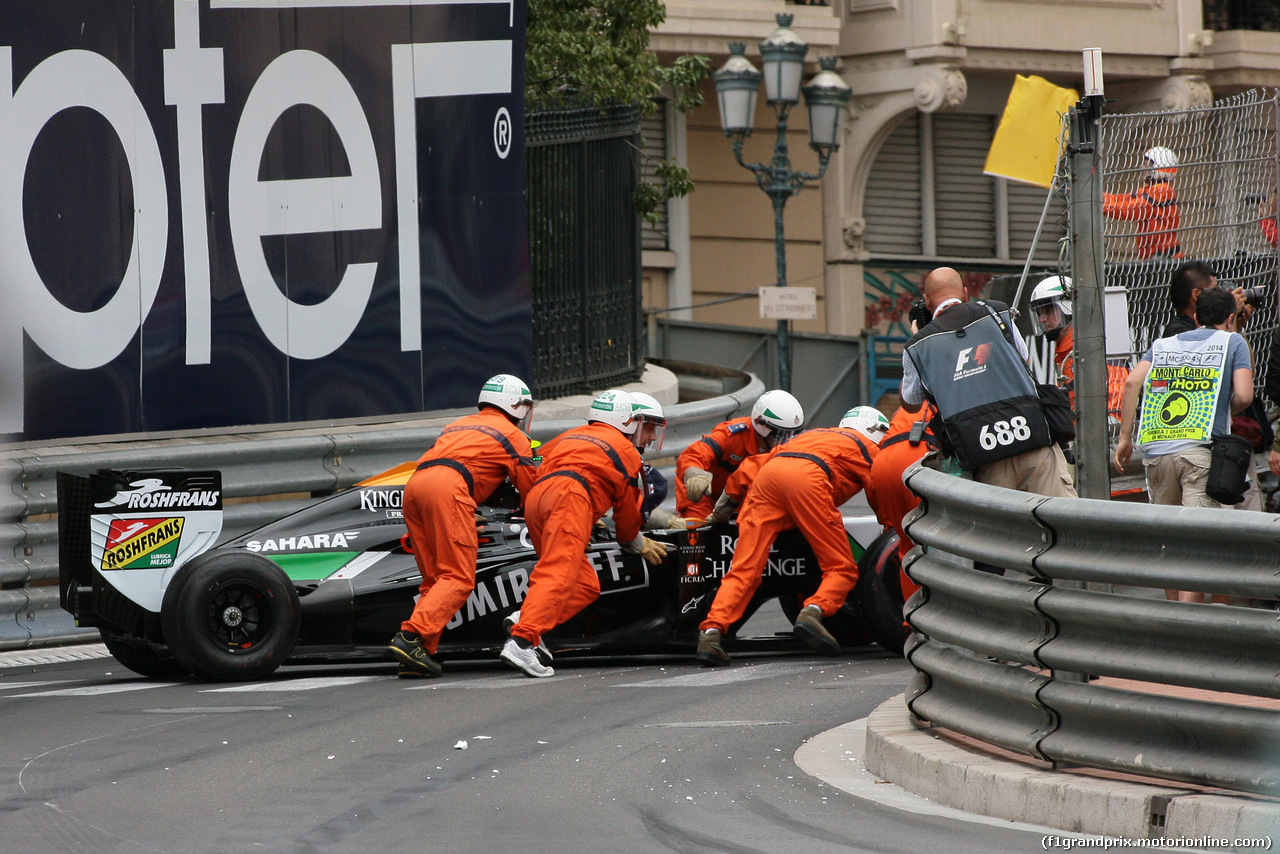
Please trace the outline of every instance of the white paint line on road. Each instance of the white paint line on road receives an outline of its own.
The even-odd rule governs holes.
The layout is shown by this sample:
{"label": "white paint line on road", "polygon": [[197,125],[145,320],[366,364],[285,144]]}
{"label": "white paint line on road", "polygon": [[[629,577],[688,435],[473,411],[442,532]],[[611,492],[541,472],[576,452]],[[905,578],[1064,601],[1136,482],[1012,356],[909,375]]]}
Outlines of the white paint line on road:
{"label": "white paint line on road", "polygon": [[726,668],[706,669],[682,675],[643,681],[623,683],[611,686],[615,688],[643,688],[704,687],[736,683],[773,677],[797,675],[814,671],[818,666],[809,664],[766,663],[757,665],[735,666]]}
{"label": "white paint line on road", "polygon": [[50,685],[65,685],[84,680],[72,680],[68,681],[60,680],[46,680],[44,681],[11,682],[0,681],[0,691],[14,690],[23,688],[38,687]]}
{"label": "white paint line on road", "polygon": [[645,728],[654,727],[659,728],[720,728],[788,725],[792,723],[788,721],[762,721],[740,720],[727,720],[725,721],[701,721],[654,723],[641,725]]}
{"label": "white paint line on road", "polygon": [[183,684],[176,682],[150,682],[138,682],[116,683],[101,685],[94,685],[49,691],[10,695],[10,697],[70,697],[93,696],[121,693],[173,686]]}
{"label": "white paint line on road", "polygon": [[350,676],[346,677],[324,677],[293,679],[282,679],[266,682],[237,685],[223,688],[203,689],[200,693],[229,693],[282,692],[306,691],[326,688],[339,687],[394,678],[390,676]]}
{"label": "white paint line on road", "polygon": [[112,658],[103,643],[70,646],[15,650],[0,652],[0,669],[34,666],[53,663]]}

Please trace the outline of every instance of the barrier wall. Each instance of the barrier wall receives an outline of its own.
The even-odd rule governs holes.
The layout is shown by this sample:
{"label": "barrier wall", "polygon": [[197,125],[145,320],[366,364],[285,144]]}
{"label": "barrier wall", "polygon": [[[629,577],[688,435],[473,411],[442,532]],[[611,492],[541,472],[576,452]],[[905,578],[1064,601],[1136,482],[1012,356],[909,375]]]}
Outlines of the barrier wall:
{"label": "barrier wall", "polygon": [[[904,608],[913,633],[906,654],[917,673],[908,691],[908,706],[914,716],[1039,759],[1270,795],[1280,795],[1280,712],[1240,704],[1107,687],[1082,679],[1085,674],[1280,699],[1280,614],[1268,608],[1174,602],[1163,599],[1163,587],[1280,601],[1280,515],[1045,497],[984,485],[916,465],[904,477],[923,502],[905,523],[910,537],[925,548],[908,555],[908,574],[923,587]],[[974,561],[1026,574],[998,575],[972,568]],[[1133,588],[1157,588],[1150,599]]]}

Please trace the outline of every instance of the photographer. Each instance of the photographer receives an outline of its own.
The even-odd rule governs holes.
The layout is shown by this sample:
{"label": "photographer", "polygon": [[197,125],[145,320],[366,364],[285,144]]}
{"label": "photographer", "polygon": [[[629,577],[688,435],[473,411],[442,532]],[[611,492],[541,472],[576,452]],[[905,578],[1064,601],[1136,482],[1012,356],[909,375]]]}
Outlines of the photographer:
{"label": "photographer", "polygon": [[979,482],[1049,496],[1076,497],[1067,463],[1060,448],[1051,440],[1036,389],[1026,367],[1026,345],[1020,335],[1013,334],[1007,307],[1003,303],[965,302],[966,294],[960,273],[944,266],[929,273],[924,280],[924,301],[932,320],[909,339],[904,349],[901,400],[907,412],[918,412],[927,398],[937,407],[952,457]]}
{"label": "photographer", "polygon": [[[1215,270],[1204,261],[1189,261],[1180,265],[1173,273],[1169,290],[1169,298],[1176,315],[1164,328],[1160,337],[1168,337],[1197,328],[1196,317],[1196,300],[1203,291],[1218,287],[1219,281]],[[1235,325],[1231,331],[1240,332],[1264,297],[1262,289],[1237,287],[1224,283],[1235,297],[1236,305]]]}
{"label": "photographer", "polygon": [[[1221,507],[1206,491],[1211,459],[1210,445],[1215,438],[1230,433],[1231,415],[1249,407],[1253,400],[1253,374],[1247,343],[1233,328],[1235,317],[1235,301],[1225,289],[1214,288],[1203,291],[1196,300],[1197,318],[1202,327],[1156,341],[1134,368],[1125,387],[1119,442],[1112,461],[1116,471],[1122,472],[1132,453],[1134,424],[1139,397],[1143,396],[1137,439],[1142,449],[1150,503],[1194,507]],[[1194,601],[1203,594],[1166,590],[1167,598]]]}

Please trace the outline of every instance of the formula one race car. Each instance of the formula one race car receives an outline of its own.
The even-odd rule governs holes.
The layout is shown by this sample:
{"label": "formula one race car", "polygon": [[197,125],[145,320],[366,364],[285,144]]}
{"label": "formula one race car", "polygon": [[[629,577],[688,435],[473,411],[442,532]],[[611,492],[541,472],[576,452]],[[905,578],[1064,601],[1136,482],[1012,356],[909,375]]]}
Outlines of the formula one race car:
{"label": "formula one race car", "polygon": [[[346,662],[384,658],[387,643],[411,610],[421,581],[401,512],[402,493],[414,466],[407,463],[213,549],[222,527],[221,478],[217,471],[102,471],[88,477],[58,474],[61,604],[81,626],[98,627],[109,651],[126,667],[147,677],[240,681],[264,678],[283,663]],[[697,628],[730,561],[736,540],[736,527],[723,525],[684,531],[653,531],[646,534],[672,546],[665,562],[652,567],[637,556],[622,553],[608,528],[599,528],[586,556],[599,572],[602,593],[597,602],[544,638],[554,654],[693,653]],[[510,510],[482,508],[476,588],[442,635],[438,658],[495,657],[506,639],[502,619],[520,606],[536,558],[523,520]],[[846,647],[878,644],[900,654],[905,641],[895,536],[870,517],[846,518],[851,548],[861,564],[859,587],[828,625]],[[775,598],[791,620],[821,576],[811,549],[794,530],[779,538],[748,615]],[[731,633],[725,644],[728,651],[808,650],[789,635],[750,639]]]}

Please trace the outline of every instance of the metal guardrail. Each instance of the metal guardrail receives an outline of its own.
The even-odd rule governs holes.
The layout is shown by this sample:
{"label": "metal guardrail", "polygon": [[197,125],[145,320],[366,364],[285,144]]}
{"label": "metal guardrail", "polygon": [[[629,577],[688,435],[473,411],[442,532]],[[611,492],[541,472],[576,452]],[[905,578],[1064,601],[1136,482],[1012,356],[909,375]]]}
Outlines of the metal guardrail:
{"label": "metal guardrail", "polygon": [[[791,338],[793,365],[791,391],[805,409],[806,427],[834,426],[852,406],[878,401],[868,399],[863,351],[865,346],[861,338],[792,331]],[[720,365],[759,376],[769,388],[777,388],[776,330],[740,327],[657,318],[651,326],[650,356],[705,365]]]}
{"label": "metal guardrail", "polygon": [[[1185,603],[1088,589],[1078,582],[1187,590],[1272,600],[1280,599],[1280,518],[1269,514],[1044,497],[997,488],[915,466],[904,477],[923,502],[905,522],[910,536],[926,548],[908,555],[908,574],[923,587],[904,609],[915,633],[907,645],[907,658],[918,671],[908,692],[908,708],[918,717],[1019,753],[1047,760],[1275,796],[1280,794],[1280,714],[1267,709],[1104,686],[1072,676],[1080,673],[1280,699],[1280,613],[1260,608]],[[1002,576],[972,568],[969,561],[1020,570],[1031,579]]]}
{"label": "metal guardrail", "polygon": [[[449,416],[388,424],[299,429],[251,434],[224,432],[204,434],[198,437],[113,442],[20,449],[0,453],[0,650],[71,642],[96,635],[96,630],[76,630],[70,615],[59,608],[56,473],[61,470],[85,475],[100,468],[125,469],[152,468],[219,469],[222,473],[225,505],[222,540],[229,540],[385,470],[417,457],[436,440]],[[722,420],[745,414],[766,387],[750,374],[736,376],[738,390],[665,408],[669,429],[656,466],[674,456]],[[582,423],[582,419],[535,420],[530,435],[543,441]]]}

